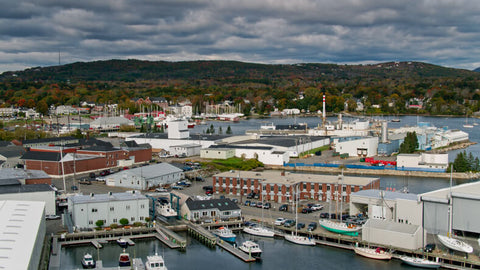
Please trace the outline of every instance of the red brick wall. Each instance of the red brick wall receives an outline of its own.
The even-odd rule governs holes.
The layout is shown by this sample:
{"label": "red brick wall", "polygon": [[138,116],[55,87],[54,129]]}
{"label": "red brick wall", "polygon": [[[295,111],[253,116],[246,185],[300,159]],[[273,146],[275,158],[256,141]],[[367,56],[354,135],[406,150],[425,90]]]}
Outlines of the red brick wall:
{"label": "red brick wall", "polygon": [[[75,173],[73,172],[79,173],[92,170],[98,170],[107,168],[107,159],[103,157],[94,158],[83,160],[79,160],[64,162],[63,167],[64,165],[65,173],[66,175]],[[62,175],[62,164],[59,162],[52,162],[42,161],[26,160],[26,168],[34,170],[42,170],[50,175]]]}
{"label": "red brick wall", "polygon": [[47,184],[51,185],[51,178],[44,178],[40,179],[26,179],[25,182],[26,185],[33,184]]}
{"label": "red brick wall", "polygon": [[152,158],[152,149],[150,148],[146,149],[134,150],[132,150],[128,152],[126,158],[132,157],[133,156],[135,157],[134,161],[135,163],[146,162],[150,161]]}

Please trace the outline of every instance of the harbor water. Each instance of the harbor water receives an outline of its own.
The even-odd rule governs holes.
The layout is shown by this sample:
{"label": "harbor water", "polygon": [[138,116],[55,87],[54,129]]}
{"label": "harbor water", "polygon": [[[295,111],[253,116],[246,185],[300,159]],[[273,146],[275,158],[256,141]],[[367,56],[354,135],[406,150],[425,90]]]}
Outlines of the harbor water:
{"label": "harbor water", "polygon": [[[219,247],[210,248],[183,233],[187,240],[187,251],[171,250],[156,239],[140,239],[134,240],[137,245],[128,247],[127,250],[132,258],[139,257],[145,262],[147,256],[157,252],[164,256],[168,270],[181,269],[226,269],[230,270],[241,269],[363,269],[417,269],[401,264],[399,260],[379,261],[365,258],[355,255],[353,251],[323,246],[312,247],[295,245],[280,238],[273,239],[259,238],[253,238],[249,235],[238,233],[237,241],[238,245],[244,240],[253,239],[259,243],[263,251],[261,262],[245,263]],[[114,242],[105,245],[99,251],[90,245],[63,247],[61,251],[61,269],[82,269],[81,260],[86,252],[91,253],[97,261],[99,257],[107,268],[118,266],[118,257],[123,249]],[[217,131],[221,126],[223,134],[230,125],[233,134],[244,134],[246,130],[259,129],[261,125],[270,123],[279,124],[292,124],[307,123],[309,127],[315,127],[322,123],[320,117],[291,118],[251,119],[234,123],[229,122],[207,121],[207,125],[200,125],[190,130],[192,139],[201,136],[207,128],[213,125]],[[433,178],[424,178],[404,176],[380,176],[382,188],[394,188],[398,191],[406,185],[411,193],[422,193],[449,186],[449,179]],[[458,118],[430,117],[403,116],[398,123],[389,122],[389,128],[396,128],[404,126],[414,126],[418,122],[429,122],[438,127],[447,127],[451,129],[459,129],[469,133],[471,142],[480,142],[480,125],[473,128],[463,128],[464,119]],[[470,145],[466,151],[480,158],[480,144]],[[453,161],[457,154],[464,149],[449,152],[449,160]],[[355,118],[344,117],[343,121],[349,122]],[[468,181],[455,181],[454,184],[460,184]],[[329,121],[336,121],[335,117],[328,117]]]}

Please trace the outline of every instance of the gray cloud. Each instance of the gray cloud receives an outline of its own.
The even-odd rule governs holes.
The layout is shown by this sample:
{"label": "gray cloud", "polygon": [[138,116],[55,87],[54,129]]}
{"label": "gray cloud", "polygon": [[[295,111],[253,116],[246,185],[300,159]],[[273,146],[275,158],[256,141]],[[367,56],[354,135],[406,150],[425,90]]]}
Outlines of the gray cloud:
{"label": "gray cloud", "polygon": [[247,0],[243,1],[231,0],[82,0],[3,0],[0,12],[0,71],[23,69],[34,66],[58,65],[58,53],[61,52],[62,64],[80,61],[135,58],[155,61],[160,60],[175,61],[209,59],[220,59],[267,63],[325,62],[343,63],[370,63],[386,61],[423,61],[446,66],[471,69],[480,66],[480,34],[478,28],[480,20],[480,6],[475,0],[395,0],[391,1],[367,0]]}

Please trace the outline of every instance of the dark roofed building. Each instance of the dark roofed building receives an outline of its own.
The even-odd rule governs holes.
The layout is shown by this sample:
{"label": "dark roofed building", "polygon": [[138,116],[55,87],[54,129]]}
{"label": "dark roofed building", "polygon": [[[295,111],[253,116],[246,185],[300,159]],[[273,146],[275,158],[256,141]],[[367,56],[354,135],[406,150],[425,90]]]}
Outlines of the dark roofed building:
{"label": "dark roofed building", "polygon": [[189,197],[181,208],[181,212],[182,216],[186,216],[187,219],[193,222],[214,222],[217,220],[224,220],[241,219],[241,209],[238,205],[228,198],[220,199],[198,200],[194,200]]}
{"label": "dark roofed building", "polygon": [[0,167],[5,168],[12,168],[16,166],[18,164],[22,163],[20,157],[25,153],[25,149],[22,147],[13,145],[11,146],[0,147],[0,161],[2,161],[2,163]]}
{"label": "dark roofed building", "polygon": [[53,137],[51,138],[34,139],[30,140],[24,140],[20,142],[19,141],[15,141],[17,145],[20,145],[26,148],[43,146],[56,145],[61,146],[59,145],[64,145],[76,143],[78,144],[79,141],[80,140],[74,137]]}

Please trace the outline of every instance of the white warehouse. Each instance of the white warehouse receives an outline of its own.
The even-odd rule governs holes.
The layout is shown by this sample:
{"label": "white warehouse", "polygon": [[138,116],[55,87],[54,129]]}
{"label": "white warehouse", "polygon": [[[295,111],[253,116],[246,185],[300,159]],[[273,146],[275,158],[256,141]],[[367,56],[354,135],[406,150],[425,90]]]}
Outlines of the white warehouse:
{"label": "white warehouse", "polygon": [[335,151],[341,154],[347,154],[351,156],[370,157],[376,155],[377,155],[378,149],[379,137],[346,137],[342,138],[333,138],[333,147]]}
{"label": "white warehouse", "polygon": [[448,166],[448,154],[421,153],[419,154],[401,154],[397,155],[397,168],[412,170],[419,169],[425,169],[431,171],[445,172]]}
{"label": "white warehouse", "polygon": [[119,224],[120,220],[124,218],[128,219],[130,225],[135,222],[145,222],[145,218],[149,217],[149,202],[148,198],[137,191],[130,191],[132,192],[100,194],[80,195],[76,195],[68,198],[68,210],[70,214],[74,225],[78,228],[95,228],[97,220],[102,220],[104,225],[108,226],[111,224]]}

